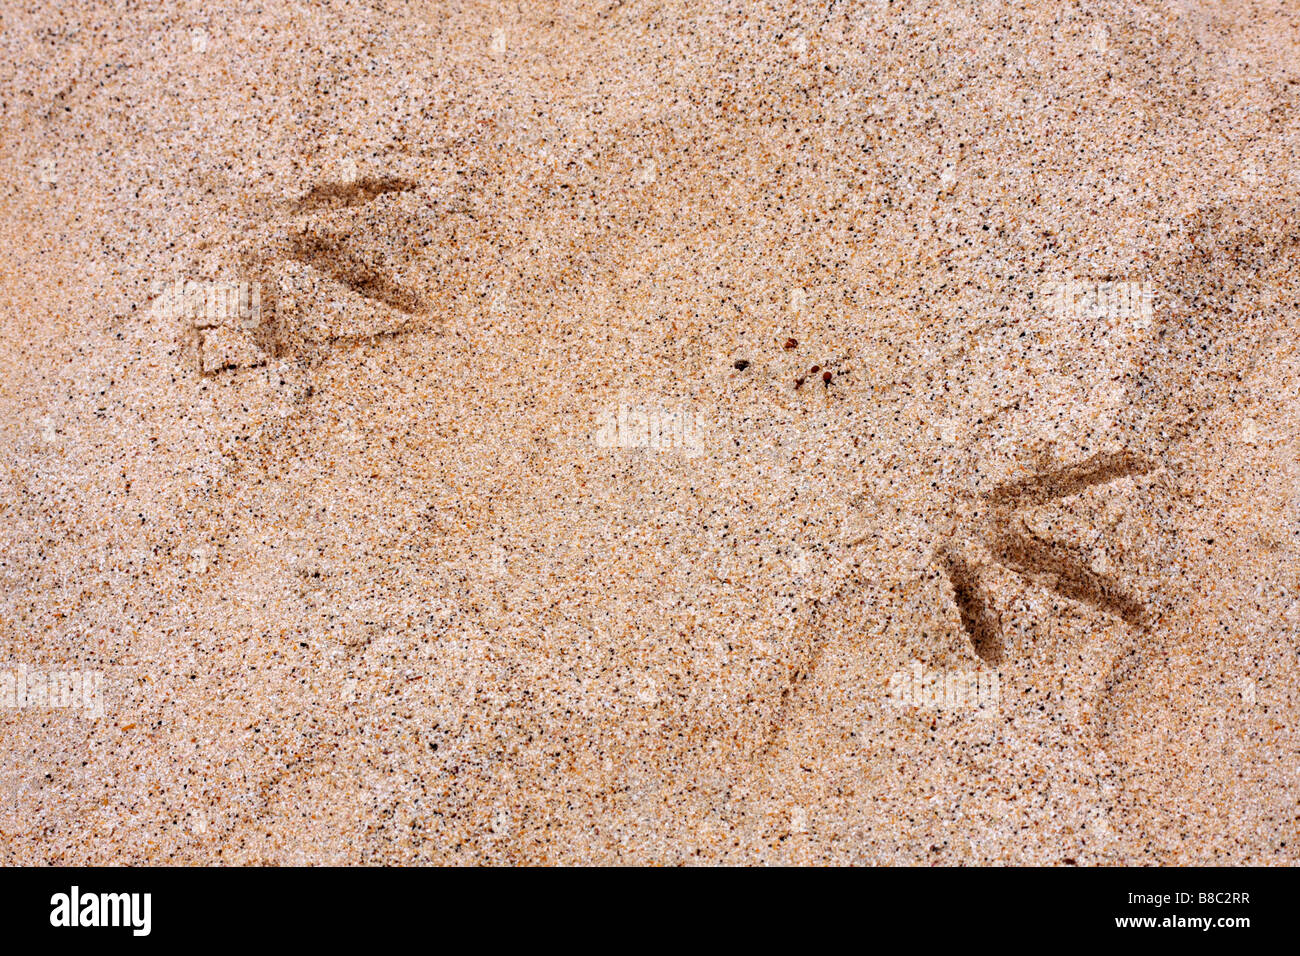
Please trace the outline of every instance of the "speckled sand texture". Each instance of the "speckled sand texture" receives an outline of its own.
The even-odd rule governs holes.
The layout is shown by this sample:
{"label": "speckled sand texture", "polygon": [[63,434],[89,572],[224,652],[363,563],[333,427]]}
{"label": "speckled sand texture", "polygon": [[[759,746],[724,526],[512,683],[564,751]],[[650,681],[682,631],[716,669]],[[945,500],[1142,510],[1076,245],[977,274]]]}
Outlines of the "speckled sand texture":
{"label": "speckled sand texture", "polygon": [[[5,209],[0,247],[0,863],[1296,863],[1300,844],[1300,5],[1287,2],[687,2],[4,4],[0,9],[0,157]],[[19,698],[16,675],[54,671],[102,681],[101,709]],[[214,318],[175,290],[233,288],[245,305]]]}

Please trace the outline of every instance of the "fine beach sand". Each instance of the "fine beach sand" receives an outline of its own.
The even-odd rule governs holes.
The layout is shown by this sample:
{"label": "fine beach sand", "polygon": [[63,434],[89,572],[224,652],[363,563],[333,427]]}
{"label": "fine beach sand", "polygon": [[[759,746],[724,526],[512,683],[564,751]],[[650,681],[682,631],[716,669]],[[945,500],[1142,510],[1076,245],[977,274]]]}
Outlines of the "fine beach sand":
{"label": "fine beach sand", "polygon": [[[0,160],[6,201],[0,252],[0,675],[75,672],[103,707],[23,703],[0,685],[0,863],[376,864],[440,863],[1293,864],[1300,854],[1300,7],[1287,2],[864,2],[278,3],[0,5]],[[175,283],[244,283],[261,308],[211,320],[171,293]]]}

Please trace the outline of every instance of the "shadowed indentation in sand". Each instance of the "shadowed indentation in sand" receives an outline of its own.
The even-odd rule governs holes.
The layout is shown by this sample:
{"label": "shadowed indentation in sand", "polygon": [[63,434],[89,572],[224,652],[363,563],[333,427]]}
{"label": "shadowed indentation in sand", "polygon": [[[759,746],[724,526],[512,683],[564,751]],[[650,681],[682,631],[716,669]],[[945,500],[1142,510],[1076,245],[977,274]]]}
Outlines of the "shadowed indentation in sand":
{"label": "shadowed indentation in sand", "polygon": [[424,304],[418,296],[398,286],[389,278],[365,263],[349,255],[338,245],[318,236],[295,236],[290,242],[290,256],[365,297],[375,300],[406,314],[413,314],[423,310]]}
{"label": "shadowed indentation in sand", "polygon": [[[1069,547],[1036,540],[1014,520],[1021,509],[1059,500],[1092,487],[1149,471],[1150,463],[1133,452],[1098,453],[1085,460],[998,485],[982,497],[989,505],[984,523],[963,533],[983,538],[996,563],[1063,596],[1095,608],[1136,626],[1149,618],[1144,606],[1114,581],[1089,569]],[[1005,658],[1006,650],[1000,617],[981,578],[987,563],[967,554],[954,542],[939,547],[935,557],[951,584],[962,625],[977,656],[995,666]],[[793,669],[781,693],[757,758],[761,761],[773,752],[801,689],[816,670],[825,651],[824,621],[836,608],[854,597],[862,582],[851,580],[827,599],[815,602],[809,619],[810,649],[801,663]]]}
{"label": "shadowed indentation in sand", "polygon": [[364,205],[385,194],[411,191],[418,188],[418,183],[396,177],[365,177],[349,183],[331,182],[318,184],[297,203],[298,211],[304,212]]}
{"label": "shadowed indentation in sand", "polygon": [[[1140,625],[1146,617],[1146,609],[1138,600],[1125,592],[1117,582],[1090,569],[1078,555],[1064,545],[1039,540],[1028,535],[1016,533],[999,537],[992,542],[994,555],[1000,564],[1025,577],[1037,579],[1052,591],[1118,617],[1132,625]],[[977,634],[967,627],[978,652]]]}
{"label": "shadowed indentation in sand", "polygon": [[[1021,509],[1050,503],[1100,485],[1149,471],[1149,463],[1130,451],[1100,453],[1085,460],[994,487],[985,497],[990,507],[986,526],[981,530],[996,563],[1060,595],[1120,618],[1130,625],[1141,625],[1147,618],[1146,608],[1116,581],[1091,569],[1080,555],[1067,546],[1034,537],[1015,516]],[[979,580],[978,567],[949,548],[939,555],[951,583],[963,626],[978,657],[995,664],[1003,657],[1003,640],[999,621]]]}
{"label": "shadowed indentation in sand", "polygon": [[997,664],[1003,659],[1003,647],[1000,618],[986,597],[978,579],[978,571],[972,564],[955,551],[948,550],[941,553],[941,562],[952,586],[962,624],[970,638],[973,647],[977,655],[987,662]]}
{"label": "shadowed indentation in sand", "polygon": [[[345,224],[340,235],[330,228],[331,212],[366,206],[386,195],[419,190],[421,183],[395,176],[370,176],[346,182],[321,182],[301,199],[270,205],[278,213],[292,212],[282,223],[270,218],[236,253],[239,275],[253,277],[258,285],[263,315],[257,324],[198,331],[195,336],[200,375],[207,376],[263,365],[267,359],[309,353],[313,347],[334,342],[369,342],[417,331],[407,319],[426,314],[425,299],[376,266],[373,258],[349,247]],[[334,300],[347,298],[305,282],[307,309],[318,312],[303,323],[304,312],[282,277],[276,282],[276,266],[289,260],[304,264],[310,271],[373,303],[386,307],[406,318],[378,315],[361,303]],[[393,209],[384,208],[367,224],[385,236],[392,235]]]}
{"label": "shadowed indentation in sand", "polygon": [[1083,461],[1016,481],[1000,484],[986,495],[991,505],[1016,509],[1045,503],[1075,494],[1095,485],[1107,483],[1132,475],[1144,473],[1148,468],[1141,458],[1127,451],[1109,454],[1101,453]]}

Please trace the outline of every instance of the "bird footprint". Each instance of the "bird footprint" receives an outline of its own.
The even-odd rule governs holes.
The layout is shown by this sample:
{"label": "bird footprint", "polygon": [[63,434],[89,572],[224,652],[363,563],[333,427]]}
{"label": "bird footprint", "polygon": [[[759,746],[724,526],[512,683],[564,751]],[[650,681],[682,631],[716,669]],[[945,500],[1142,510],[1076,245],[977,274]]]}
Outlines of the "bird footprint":
{"label": "bird footprint", "polygon": [[[1090,567],[1077,550],[1061,543],[1045,540],[1031,533],[1019,518],[1025,510],[1059,500],[1097,486],[1150,471],[1150,463],[1129,452],[1095,455],[1084,461],[997,486],[984,496],[983,521],[968,531],[967,539],[980,538],[995,562],[1017,574],[1060,595],[1119,618],[1132,625],[1141,625],[1148,617],[1146,607],[1117,580]],[[938,558],[952,586],[961,621],[977,656],[994,665],[1003,659],[1005,650],[1000,618],[982,581],[982,565],[971,549],[950,543],[939,550]]]}

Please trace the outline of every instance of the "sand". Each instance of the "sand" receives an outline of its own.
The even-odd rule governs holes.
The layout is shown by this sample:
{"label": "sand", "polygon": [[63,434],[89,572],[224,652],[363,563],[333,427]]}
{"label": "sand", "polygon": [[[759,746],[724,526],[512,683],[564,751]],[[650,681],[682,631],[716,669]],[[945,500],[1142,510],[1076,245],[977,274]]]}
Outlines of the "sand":
{"label": "sand", "polygon": [[1288,864],[1297,861],[1300,794],[1300,323],[1298,279],[1300,8],[1291,3],[616,3],[93,4],[0,10],[0,150],[7,203],[0,249],[0,790],[0,863],[445,864]]}

